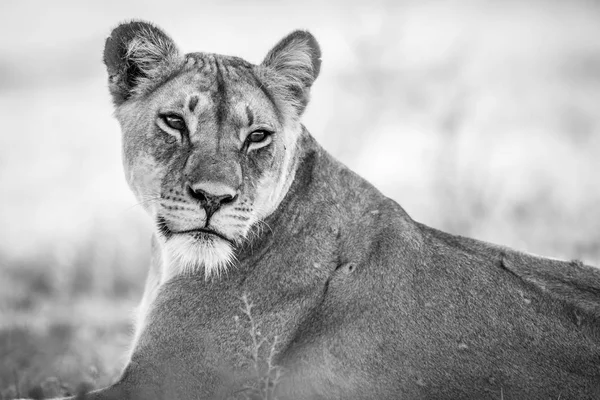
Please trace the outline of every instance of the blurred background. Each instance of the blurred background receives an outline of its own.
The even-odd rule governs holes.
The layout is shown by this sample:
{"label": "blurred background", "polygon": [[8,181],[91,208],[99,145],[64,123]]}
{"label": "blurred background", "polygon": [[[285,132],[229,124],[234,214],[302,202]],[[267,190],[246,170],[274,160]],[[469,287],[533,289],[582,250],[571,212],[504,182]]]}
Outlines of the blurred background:
{"label": "blurred background", "polygon": [[309,29],[320,41],[324,61],[304,121],[309,130],[330,152],[401,204],[414,219],[444,230],[540,254],[600,265],[600,2],[580,0],[426,1],[213,1],[149,1],[3,0],[0,9],[0,231],[0,400],[42,390],[48,395],[69,391],[78,381],[101,387],[115,377],[121,369],[130,335],[132,310],[141,295],[149,254],[150,223],[127,189],[121,171],[119,126],[113,116],[101,57],[105,38],[119,22],[136,17],[155,22],[174,38],[184,52],[204,51],[235,55],[257,63],[280,38],[296,28]]}

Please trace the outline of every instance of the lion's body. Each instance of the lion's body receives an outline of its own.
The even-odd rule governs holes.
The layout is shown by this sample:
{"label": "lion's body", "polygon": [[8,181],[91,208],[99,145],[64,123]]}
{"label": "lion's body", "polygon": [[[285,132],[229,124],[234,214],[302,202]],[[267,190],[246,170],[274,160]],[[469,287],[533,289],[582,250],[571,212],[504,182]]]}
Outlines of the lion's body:
{"label": "lion's body", "polygon": [[592,399],[600,397],[600,342],[598,290],[600,274],[591,267],[534,257],[474,240],[446,234],[412,221],[398,204],[383,196],[373,187],[331,158],[308,137],[304,140],[302,169],[283,204],[267,221],[271,227],[252,248],[245,249],[241,262],[221,279],[206,281],[201,273],[177,278],[160,287],[148,314],[149,322],[141,335],[121,385],[136,393],[152,393],[158,399],[214,398],[243,388],[244,378],[252,375],[252,345],[249,324],[241,310],[245,294],[254,304],[254,316],[264,337],[270,342],[277,335],[277,361],[285,370],[279,386],[280,398],[299,399],[501,399],[501,392],[505,399]]}
{"label": "lion's body", "polygon": [[[160,193],[162,202],[147,209],[157,225],[153,264],[142,304],[130,360],[120,380],[110,388],[89,394],[89,399],[199,399],[242,398],[273,389],[279,399],[600,399],[600,272],[577,262],[554,261],[441,232],[413,221],[401,207],[326,153],[299,123],[308,90],[318,72],[320,53],[311,35],[296,32],[280,42],[260,67],[243,65],[259,82],[233,96],[224,94],[227,80],[216,89],[227,101],[228,112],[216,111],[218,124],[205,115],[223,99],[208,95],[204,110],[186,118],[188,140],[180,138],[163,124],[177,124],[171,117],[155,121],[158,103],[193,111],[203,98],[195,89],[191,73],[165,35],[152,26],[132,24],[111,35],[105,56],[118,117],[124,130],[125,164],[129,182],[139,199]],[[241,156],[237,130],[241,120],[238,102],[252,109],[255,118],[273,118],[273,142]],[[217,211],[189,179],[198,172],[204,191],[218,189],[225,193]],[[174,258],[172,236],[194,241],[187,257]],[[190,233],[190,227],[214,221],[216,233]],[[227,244],[231,255],[205,254],[216,243]],[[158,41],[161,48],[142,55],[134,53],[158,44],[139,46],[139,40]],[[251,221],[236,231],[221,216]],[[161,54],[170,64],[152,68],[153,55]],[[236,201],[245,201],[247,214],[226,214],[237,210]],[[249,229],[261,219],[263,228],[248,236]],[[164,131],[181,141],[165,141]],[[220,276],[209,275],[211,268],[221,270]],[[216,60],[214,70],[228,62]],[[145,72],[135,80],[127,75]],[[239,191],[227,198],[230,187]]]}

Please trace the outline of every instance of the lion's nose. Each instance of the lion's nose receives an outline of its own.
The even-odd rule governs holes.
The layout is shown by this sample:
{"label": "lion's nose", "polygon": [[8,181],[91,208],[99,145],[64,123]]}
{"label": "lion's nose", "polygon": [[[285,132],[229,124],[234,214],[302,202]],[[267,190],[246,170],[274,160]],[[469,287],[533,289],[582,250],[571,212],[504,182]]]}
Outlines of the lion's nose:
{"label": "lion's nose", "polygon": [[188,182],[186,185],[188,194],[193,198],[198,201],[208,214],[211,215],[219,209],[224,204],[232,203],[237,197],[237,191],[230,187],[229,186],[212,182],[204,182],[193,184]]}

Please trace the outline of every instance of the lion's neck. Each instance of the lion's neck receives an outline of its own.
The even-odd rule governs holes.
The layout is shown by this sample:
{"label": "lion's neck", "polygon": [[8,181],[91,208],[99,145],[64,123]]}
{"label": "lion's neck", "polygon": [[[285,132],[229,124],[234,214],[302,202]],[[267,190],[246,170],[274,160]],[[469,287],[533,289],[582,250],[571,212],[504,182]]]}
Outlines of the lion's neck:
{"label": "lion's neck", "polygon": [[316,188],[320,185],[323,180],[319,173],[319,169],[323,169],[324,158],[328,158],[328,154],[323,150],[309,133],[305,129],[298,140],[297,147],[297,152],[298,156],[294,163],[293,180],[287,192],[279,206],[265,221],[269,226],[285,226],[289,231],[293,231],[297,222],[303,221],[306,217],[306,214],[312,212]]}
{"label": "lion's neck", "polygon": [[[237,259],[242,262],[246,258],[259,252],[268,250],[274,241],[279,242],[298,236],[301,231],[303,235],[323,229],[323,221],[329,221],[331,230],[336,231],[333,225],[349,227],[353,226],[359,229],[370,223],[370,217],[368,212],[387,200],[380,192],[325,151],[305,129],[298,142],[298,158],[293,182],[278,208],[266,218],[258,236],[253,242],[237,254]],[[334,234],[324,240],[336,240]]]}

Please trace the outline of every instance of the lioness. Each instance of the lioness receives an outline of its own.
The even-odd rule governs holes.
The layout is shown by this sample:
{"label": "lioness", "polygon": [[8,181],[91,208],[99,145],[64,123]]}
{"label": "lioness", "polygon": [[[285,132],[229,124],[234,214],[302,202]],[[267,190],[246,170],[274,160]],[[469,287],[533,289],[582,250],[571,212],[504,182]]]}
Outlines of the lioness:
{"label": "lioness", "polygon": [[239,398],[328,399],[600,399],[600,271],[581,263],[551,260],[435,230],[412,220],[403,209],[322,149],[300,122],[322,62],[317,40],[309,32],[295,31],[280,41],[258,66],[235,57],[204,53],[183,54],[163,31],[151,24],[137,21],[119,25],[107,39],[104,54],[110,89],[123,134],[124,166],[128,184],[156,224],[153,261],[140,310],[130,361],[115,385],[87,395],[89,399],[216,399]]}

